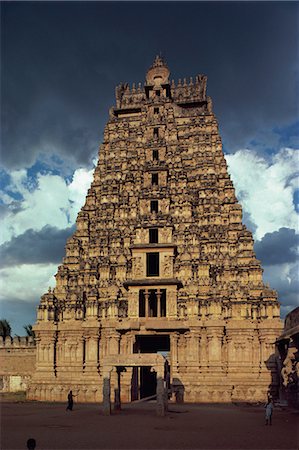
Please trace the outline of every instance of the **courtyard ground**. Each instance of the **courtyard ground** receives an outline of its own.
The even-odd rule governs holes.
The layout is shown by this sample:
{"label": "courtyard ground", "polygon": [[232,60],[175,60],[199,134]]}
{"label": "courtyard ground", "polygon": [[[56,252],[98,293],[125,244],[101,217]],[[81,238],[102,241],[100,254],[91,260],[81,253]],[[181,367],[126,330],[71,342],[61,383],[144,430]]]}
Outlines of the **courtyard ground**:
{"label": "courtyard ground", "polygon": [[297,450],[299,446],[299,413],[288,409],[275,408],[272,426],[264,426],[264,406],[222,404],[181,404],[170,404],[167,416],[160,418],[155,415],[155,402],[123,405],[123,410],[108,417],[102,414],[101,405],[91,404],[75,404],[73,412],[66,411],[66,405],[58,403],[22,402],[3,401],[1,405],[1,450],[16,449],[26,449],[26,440],[31,437],[35,438],[37,443],[36,450],[65,450],[128,449],[233,449],[272,449]]}

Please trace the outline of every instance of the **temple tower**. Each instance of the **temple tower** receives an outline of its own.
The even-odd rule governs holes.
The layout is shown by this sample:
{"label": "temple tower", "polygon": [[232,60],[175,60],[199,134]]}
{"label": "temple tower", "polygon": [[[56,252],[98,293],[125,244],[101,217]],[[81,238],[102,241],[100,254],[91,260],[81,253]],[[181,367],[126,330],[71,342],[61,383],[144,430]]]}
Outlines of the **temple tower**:
{"label": "temple tower", "polygon": [[[263,283],[261,266],[254,253],[252,233],[242,223],[242,209],[237,201],[233,185],[229,176],[211,100],[206,93],[207,78],[201,74],[190,80],[169,81],[169,68],[158,56],[147,73],[145,85],[122,84],[116,88],[116,104],[111,110],[93,179],[85,204],[78,215],[76,231],[66,244],[66,255],[56,274],[56,287],[41,297],[35,329],[37,339],[36,371],[28,393],[30,399],[64,400],[69,387],[77,393],[79,401],[101,401],[106,360],[111,362],[112,384],[120,377],[122,400],[130,401],[154,393],[156,380],[150,364],[152,353],[160,353],[167,358],[173,392],[177,399],[194,402],[242,400],[252,401],[264,400],[268,388],[275,389],[276,381],[274,342],[282,330],[276,293]],[[143,367],[129,366],[137,353],[142,360]]]}

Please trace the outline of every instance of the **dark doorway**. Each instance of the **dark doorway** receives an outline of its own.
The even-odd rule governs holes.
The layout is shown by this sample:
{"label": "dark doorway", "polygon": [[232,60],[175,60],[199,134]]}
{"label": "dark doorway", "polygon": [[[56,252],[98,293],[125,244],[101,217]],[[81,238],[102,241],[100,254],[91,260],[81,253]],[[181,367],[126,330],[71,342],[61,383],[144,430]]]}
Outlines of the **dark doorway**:
{"label": "dark doorway", "polygon": [[154,213],[152,212],[158,213],[158,200],[151,200],[150,205],[151,213]]}
{"label": "dark doorway", "polygon": [[[151,366],[133,367],[131,390],[131,395],[132,401],[148,397],[156,394],[156,385],[157,381],[156,376],[156,372],[151,372]],[[133,353],[160,353],[166,356],[170,351],[170,335],[138,335],[136,338],[133,349]]]}
{"label": "dark doorway", "polygon": [[149,243],[158,243],[158,228],[150,228],[149,231]]}
{"label": "dark doorway", "polygon": [[142,366],[138,367],[134,367],[132,372],[131,393],[131,400],[133,401],[152,396],[156,394],[156,387],[157,381],[156,376],[156,372],[151,371],[151,366]]}
{"label": "dark doorway", "polygon": [[146,265],[147,277],[155,276],[159,276],[159,253],[155,253],[157,252],[153,253],[147,253],[146,256]]}
{"label": "dark doorway", "polygon": [[156,372],[152,371],[150,366],[146,366],[144,367],[140,367],[140,398],[145,398],[156,394]]}
{"label": "dark doorway", "polygon": [[170,351],[170,339],[169,335],[137,335],[135,343],[133,353],[166,353]]}

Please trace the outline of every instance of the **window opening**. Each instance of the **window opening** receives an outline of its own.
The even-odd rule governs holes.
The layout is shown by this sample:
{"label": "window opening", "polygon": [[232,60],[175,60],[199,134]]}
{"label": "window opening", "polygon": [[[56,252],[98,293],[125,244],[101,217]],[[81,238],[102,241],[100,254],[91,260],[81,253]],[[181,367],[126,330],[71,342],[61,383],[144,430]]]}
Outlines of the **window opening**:
{"label": "window opening", "polygon": [[139,290],[139,317],[145,317],[145,299],[144,290]]}
{"label": "window opening", "polygon": [[159,129],[158,128],[154,128],[153,134],[154,136],[154,138],[158,138],[159,136]]}
{"label": "window opening", "polygon": [[160,304],[161,312],[161,317],[166,317],[166,289],[162,289],[161,292],[161,306]]}
{"label": "window opening", "polygon": [[158,276],[159,276],[159,253],[147,253],[146,256],[146,269],[147,277]]}
{"label": "window opening", "polygon": [[149,299],[148,297],[149,305],[149,309],[148,307],[149,313],[149,317],[156,317],[158,316],[157,309],[157,302],[156,291],[154,290],[149,290]]}
{"label": "window opening", "polygon": [[158,200],[151,200],[150,207],[150,208],[152,214],[153,212],[158,213]]}
{"label": "window opening", "polygon": [[158,173],[152,173],[152,185],[158,185]]}
{"label": "window opening", "polygon": [[156,96],[159,97],[160,97],[160,92],[161,94],[160,90],[156,90],[155,93],[156,91]]}
{"label": "window opening", "polygon": [[158,243],[158,228],[152,228],[150,229],[149,230],[149,243]]}
{"label": "window opening", "polygon": [[153,160],[159,160],[159,154],[158,150],[153,150],[152,155]]}
{"label": "window opening", "polygon": [[139,317],[166,317],[166,289],[145,289],[147,290],[141,289],[143,290],[139,290]]}
{"label": "window opening", "polygon": [[160,108],[156,107],[154,109],[154,114],[159,114],[159,109]]}

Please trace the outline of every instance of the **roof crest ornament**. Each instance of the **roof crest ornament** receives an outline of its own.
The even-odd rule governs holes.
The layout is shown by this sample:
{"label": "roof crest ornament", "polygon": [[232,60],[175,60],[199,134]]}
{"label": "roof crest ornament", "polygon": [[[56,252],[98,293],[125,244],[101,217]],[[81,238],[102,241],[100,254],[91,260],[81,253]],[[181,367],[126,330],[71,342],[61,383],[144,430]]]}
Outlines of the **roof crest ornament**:
{"label": "roof crest ornament", "polygon": [[170,72],[166,63],[160,54],[156,56],[154,61],[152,65],[149,69],[147,73],[146,78],[147,84],[154,85],[160,85],[164,83],[168,83],[169,81],[169,76]]}

